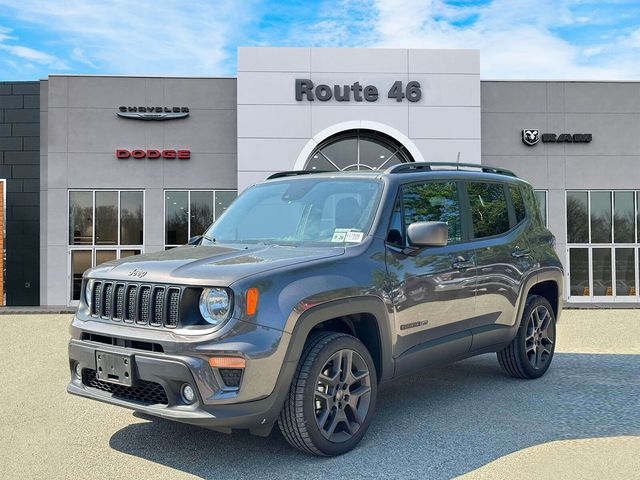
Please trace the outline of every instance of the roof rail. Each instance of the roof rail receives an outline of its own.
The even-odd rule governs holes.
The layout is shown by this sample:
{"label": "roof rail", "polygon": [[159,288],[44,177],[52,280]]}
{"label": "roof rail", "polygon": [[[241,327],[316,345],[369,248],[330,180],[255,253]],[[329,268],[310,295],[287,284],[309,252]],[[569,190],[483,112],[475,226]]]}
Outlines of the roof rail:
{"label": "roof rail", "polygon": [[440,168],[431,168],[434,167],[451,167],[449,168],[444,168],[441,170],[446,170],[446,169],[459,171],[461,168],[468,169],[479,169],[483,172],[510,176],[517,178],[516,174],[509,170],[497,167],[480,164],[449,162],[406,162],[390,167],[384,173],[391,174],[440,170]]}
{"label": "roof rail", "polygon": [[314,170],[297,170],[293,171],[284,171],[275,173],[266,178],[267,180],[280,178],[297,176],[310,174],[321,173],[329,173],[328,171]]}

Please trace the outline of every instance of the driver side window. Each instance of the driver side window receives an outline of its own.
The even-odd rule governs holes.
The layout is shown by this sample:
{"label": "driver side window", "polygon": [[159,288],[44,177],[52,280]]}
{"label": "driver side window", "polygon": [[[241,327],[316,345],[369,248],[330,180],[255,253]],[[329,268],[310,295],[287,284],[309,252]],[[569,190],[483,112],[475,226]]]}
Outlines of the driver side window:
{"label": "driver side window", "polygon": [[406,230],[409,224],[414,222],[435,221],[447,222],[448,228],[448,245],[461,242],[461,228],[460,207],[456,182],[426,182],[421,184],[414,184],[405,186],[402,191],[403,213],[403,235],[406,239]]}

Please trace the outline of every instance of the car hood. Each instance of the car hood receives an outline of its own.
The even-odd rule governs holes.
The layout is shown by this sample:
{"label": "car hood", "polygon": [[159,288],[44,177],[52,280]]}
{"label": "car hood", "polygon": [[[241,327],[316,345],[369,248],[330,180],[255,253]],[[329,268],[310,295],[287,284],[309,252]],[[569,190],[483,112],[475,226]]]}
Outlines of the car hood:
{"label": "car hood", "polygon": [[237,245],[235,246],[183,246],[166,251],[129,257],[99,265],[88,273],[89,278],[156,283],[173,283],[180,284],[229,286],[239,279],[274,269],[337,256],[344,254],[344,248],[334,247],[315,248],[309,247],[293,247],[273,245]]}

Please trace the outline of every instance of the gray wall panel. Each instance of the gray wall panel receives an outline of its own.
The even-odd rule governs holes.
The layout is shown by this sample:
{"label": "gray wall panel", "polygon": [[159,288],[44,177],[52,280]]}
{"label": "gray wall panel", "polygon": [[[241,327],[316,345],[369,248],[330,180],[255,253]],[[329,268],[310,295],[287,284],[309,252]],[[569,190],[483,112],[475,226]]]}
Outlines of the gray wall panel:
{"label": "gray wall panel", "polygon": [[311,71],[311,53],[309,48],[290,48],[286,47],[275,49],[258,49],[250,47],[240,47],[238,50],[238,59],[237,70],[243,72],[250,71],[254,72],[265,71],[271,71],[278,72],[282,71],[303,72],[307,72]]}
{"label": "gray wall panel", "polygon": [[[52,76],[48,82],[47,136],[42,138],[42,151],[47,157],[46,180],[43,184],[42,195],[46,196],[46,214],[41,217],[41,223],[47,233],[41,249],[46,254],[41,302],[46,305],[64,305],[68,303],[70,289],[68,243],[68,189],[139,189],[145,191],[145,230],[144,249],[147,253],[164,249],[164,189],[235,189],[237,180],[237,165],[236,88],[235,79],[110,77],[74,77]],[[148,106],[185,106],[190,108],[190,116],[184,119],[165,121],[143,121],[119,118],[116,113],[119,106]],[[190,149],[192,158],[186,160],[116,159],[116,148]]]}
{"label": "gray wall panel", "polygon": [[407,50],[401,49],[356,49],[334,48],[313,48],[311,51],[311,70],[314,72],[350,72],[354,73],[367,72],[379,72],[400,73],[407,72],[408,66],[408,55]]}
{"label": "gray wall panel", "polygon": [[564,100],[565,112],[570,113],[635,113],[640,112],[640,84],[636,82],[631,83],[619,82],[614,83],[602,82],[565,82],[564,87]]}
{"label": "gray wall panel", "polygon": [[[482,162],[512,169],[539,189],[548,190],[549,227],[556,237],[556,248],[562,260],[566,260],[566,221],[565,202],[566,190],[577,189],[611,190],[640,188],[640,134],[640,84],[620,82],[490,82],[482,82]],[[521,130],[525,128],[539,128],[542,133],[591,133],[594,139],[589,143],[539,143],[530,147],[521,142]]]}
{"label": "gray wall panel", "polygon": [[[464,158],[477,163],[480,159],[480,103],[479,54],[478,50],[460,51],[436,50],[412,51],[404,49],[304,49],[292,51],[278,48],[241,48],[238,52],[238,144],[239,158],[238,185],[240,191],[258,178],[264,178],[264,171],[301,168],[312,149],[330,135],[346,129],[368,128],[381,131],[405,144],[417,159],[457,155],[457,151],[464,151]],[[372,85],[379,91],[376,102],[356,102],[352,94],[349,101],[338,102],[334,97],[327,101],[295,101],[295,78],[309,78],[317,85],[351,85],[357,81],[363,86]],[[422,98],[415,104],[405,99],[399,102],[387,95],[395,81],[402,81],[405,93],[408,81],[419,81],[422,88]],[[298,152],[287,149],[288,162],[272,155],[272,138],[304,140]],[[253,166],[253,152],[262,149],[269,152],[259,165]],[[456,148],[449,142],[456,139],[471,139],[478,140]],[[422,138],[433,141],[418,143],[429,150],[423,150],[417,144]]]}
{"label": "gray wall panel", "polygon": [[409,73],[416,73],[477,74],[480,70],[480,56],[478,50],[416,50],[412,49],[408,51],[408,69]]}

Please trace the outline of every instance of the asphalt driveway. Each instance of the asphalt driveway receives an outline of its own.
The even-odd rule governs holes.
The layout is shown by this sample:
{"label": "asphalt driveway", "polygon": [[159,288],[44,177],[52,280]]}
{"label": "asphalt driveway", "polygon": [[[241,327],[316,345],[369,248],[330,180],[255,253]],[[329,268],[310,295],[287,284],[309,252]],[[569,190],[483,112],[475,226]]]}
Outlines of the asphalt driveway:
{"label": "asphalt driveway", "polygon": [[339,458],[319,459],[296,452],[275,429],[268,439],[241,433],[227,435],[143,416],[116,407],[71,396],[64,392],[68,376],[66,355],[69,315],[0,315],[0,397],[5,404],[0,409],[0,475],[4,478],[340,478],[447,478],[463,475],[469,478],[586,478],[637,478],[640,467],[640,341],[640,310],[566,311],[558,329],[558,347],[554,363],[546,376],[536,381],[519,381],[503,375],[493,353],[389,383],[380,390],[376,418],[359,448]]}

